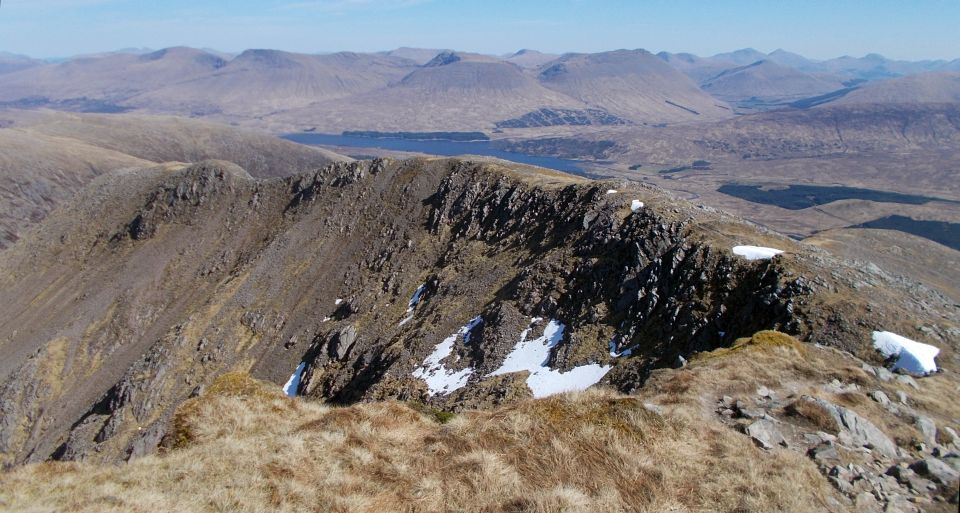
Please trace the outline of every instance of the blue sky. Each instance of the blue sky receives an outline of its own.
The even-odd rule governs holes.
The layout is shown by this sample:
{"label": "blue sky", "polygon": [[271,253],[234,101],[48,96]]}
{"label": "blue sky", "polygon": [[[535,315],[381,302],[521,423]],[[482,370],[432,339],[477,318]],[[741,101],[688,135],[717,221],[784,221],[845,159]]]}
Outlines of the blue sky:
{"label": "blue sky", "polygon": [[876,52],[898,59],[960,58],[960,0],[726,0],[704,1],[682,0],[216,0],[3,0],[0,9],[0,49],[40,57],[57,57],[135,47],[159,48],[180,45],[236,51],[248,48],[273,48],[300,52],[371,51],[407,46],[454,49],[500,54],[526,47],[555,52],[640,48],[707,55],[750,46],[766,52],[781,47],[816,59]]}

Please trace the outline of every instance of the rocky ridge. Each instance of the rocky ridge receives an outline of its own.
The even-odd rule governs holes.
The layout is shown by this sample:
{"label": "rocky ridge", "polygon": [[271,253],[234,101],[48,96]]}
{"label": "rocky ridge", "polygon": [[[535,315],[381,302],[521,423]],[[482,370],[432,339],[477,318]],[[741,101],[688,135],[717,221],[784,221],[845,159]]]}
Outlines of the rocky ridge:
{"label": "rocky ridge", "polygon": [[[885,276],[846,265],[823,252],[765,232],[725,214],[678,200],[661,190],[624,182],[592,182],[544,170],[452,158],[340,163],[293,177],[257,180],[230,163],[210,161],[190,166],[157,167],[99,178],[0,257],[1,348],[9,356],[0,366],[0,449],[6,464],[57,458],[112,461],[151,453],[163,439],[176,406],[225,372],[240,370],[282,385],[302,362],[296,393],[337,403],[396,398],[453,410],[491,405],[531,395],[530,372],[496,373],[530,335],[535,338],[546,321],[561,328],[542,366],[544,375],[567,374],[591,365],[604,370],[599,383],[627,392],[638,390],[656,369],[680,366],[692,357],[763,329],[780,329],[808,342],[838,347],[876,364],[882,363],[869,347],[870,331],[883,328],[942,346],[942,367],[956,369],[956,312],[927,290],[904,291]],[[416,375],[453,335],[447,354],[439,354],[444,373],[467,378],[438,392]],[[787,250],[772,260],[748,261],[731,254],[730,247],[748,242]]]}

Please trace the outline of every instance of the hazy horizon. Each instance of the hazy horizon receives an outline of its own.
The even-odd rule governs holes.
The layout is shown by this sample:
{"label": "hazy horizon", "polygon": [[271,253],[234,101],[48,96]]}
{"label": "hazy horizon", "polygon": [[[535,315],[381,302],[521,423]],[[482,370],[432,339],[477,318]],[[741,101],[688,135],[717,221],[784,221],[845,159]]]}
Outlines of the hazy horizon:
{"label": "hazy horizon", "polygon": [[681,50],[641,48],[616,48],[600,49],[588,52],[575,50],[560,52],[551,52],[536,48],[521,48],[511,51],[499,53],[490,53],[467,48],[446,47],[428,48],[405,45],[375,50],[359,50],[347,48],[315,51],[299,51],[282,48],[256,47],[243,48],[235,50],[226,50],[221,48],[192,46],[192,45],[180,44],[162,47],[126,47],[74,54],[54,55],[45,56],[28,54],[13,51],[0,47],[0,54],[5,53],[54,62],[90,56],[125,53],[142,54],[173,48],[192,48],[213,53],[229,55],[238,55],[247,50],[270,50],[311,55],[327,55],[345,52],[362,53],[384,53],[405,48],[423,50],[451,51],[492,56],[507,56],[523,50],[540,52],[553,55],[584,53],[598,53],[625,50],[643,50],[655,54],[662,52],[674,54],[690,54],[705,58],[746,50],[753,50],[766,54],[779,50],[799,55],[815,62],[822,62],[844,57],[863,58],[869,55],[879,55],[887,59],[913,62],[932,61],[940,61],[949,62],[960,59],[940,58],[899,59],[877,52],[855,55],[845,54],[824,58],[814,58],[787,48],[776,48],[769,50],[747,47],[722,50],[708,54],[698,54]]}
{"label": "hazy horizon", "polygon": [[960,3],[943,0],[926,0],[908,5],[888,0],[871,2],[787,1],[774,4],[749,0],[704,4],[692,0],[628,2],[619,0],[573,0],[520,2],[455,0],[289,0],[188,2],[181,0],[146,5],[130,0],[6,0],[0,8],[0,50],[48,59],[116,51],[125,48],[164,48],[178,46],[217,49],[231,54],[254,47],[305,53],[330,53],[340,51],[373,52],[403,47],[442,48],[496,55],[511,53],[526,47],[548,53],[589,52],[634,48],[707,56],[751,47],[766,53],[780,48],[817,60],[876,53],[895,60],[952,60],[960,58],[960,41],[953,36],[955,22],[960,18]]}

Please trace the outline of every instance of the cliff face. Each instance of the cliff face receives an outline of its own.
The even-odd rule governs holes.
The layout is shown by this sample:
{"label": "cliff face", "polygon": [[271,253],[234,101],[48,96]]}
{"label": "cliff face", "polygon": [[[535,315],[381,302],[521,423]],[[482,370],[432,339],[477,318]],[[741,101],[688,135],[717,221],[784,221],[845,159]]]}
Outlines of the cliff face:
{"label": "cliff face", "polygon": [[[0,257],[0,427],[0,450],[5,464],[57,458],[111,461],[152,452],[167,433],[172,409],[227,371],[246,371],[295,393],[342,403],[389,398],[420,401],[455,410],[600,383],[629,393],[641,385],[655,368],[679,366],[695,353],[731,344],[737,338],[771,327],[872,358],[870,331],[881,328],[942,345],[944,366],[954,365],[957,319],[937,295],[924,290],[904,290],[881,272],[851,268],[816,250],[761,231],[727,215],[675,199],[659,190],[628,183],[592,182],[543,170],[448,159],[338,163],[316,173],[258,181],[236,166],[216,161],[103,176]],[[787,252],[771,260],[748,261],[730,252],[740,243],[776,247]]]}

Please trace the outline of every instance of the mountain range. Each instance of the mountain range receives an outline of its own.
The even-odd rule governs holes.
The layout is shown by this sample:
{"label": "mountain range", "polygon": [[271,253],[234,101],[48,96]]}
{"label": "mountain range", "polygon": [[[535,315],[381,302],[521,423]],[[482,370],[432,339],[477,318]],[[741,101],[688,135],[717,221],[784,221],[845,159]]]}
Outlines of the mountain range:
{"label": "mountain range", "polygon": [[369,54],[347,52],[313,55],[270,50],[248,50],[235,56],[183,47],[149,52],[122,52],[88,56],[52,63],[6,54],[0,57],[0,104],[24,108],[48,107],[62,110],[186,115],[254,126],[277,132],[306,130],[329,131],[349,130],[494,131],[500,126],[522,127],[524,116],[551,119],[561,127],[567,118],[598,120],[606,116],[620,124],[651,125],[714,121],[741,112],[819,105],[849,96],[873,95],[874,101],[945,101],[956,96],[956,85],[948,80],[917,78],[924,87],[906,81],[884,93],[858,93],[863,89],[898,77],[960,71],[960,61],[894,61],[875,56],[814,61],[780,50],[766,54],[750,49],[704,58],[691,55],[622,50],[592,54],[551,55],[525,49],[507,56],[490,56],[453,51],[406,48]]}

